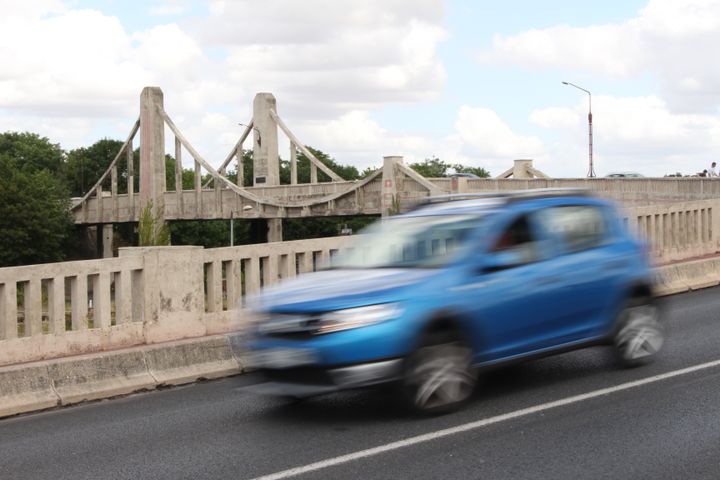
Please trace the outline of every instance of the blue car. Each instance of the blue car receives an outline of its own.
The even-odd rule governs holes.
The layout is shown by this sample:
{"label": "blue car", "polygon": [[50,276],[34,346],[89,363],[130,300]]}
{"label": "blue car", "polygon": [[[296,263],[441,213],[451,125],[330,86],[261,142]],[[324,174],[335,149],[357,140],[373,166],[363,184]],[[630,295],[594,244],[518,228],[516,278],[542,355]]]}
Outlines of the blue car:
{"label": "blue car", "polygon": [[600,344],[613,346],[620,364],[631,367],[651,361],[664,343],[659,310],[653,294],[653,274],[644,246],[630,234],[612,203],[577,190],[539,190],[492,195],[455,195],[433,198],[408,213],[383,219],[358,236],[353,248],[338,255],[327,269],[307,274],[265,290],[258,299],[254,334],[249,347],[252,365],[264,380],[254,390],[268,394],[297,397],[393,382],[410,407],[424,413],[441,413],[457,408],[472,395],[482,369]]}

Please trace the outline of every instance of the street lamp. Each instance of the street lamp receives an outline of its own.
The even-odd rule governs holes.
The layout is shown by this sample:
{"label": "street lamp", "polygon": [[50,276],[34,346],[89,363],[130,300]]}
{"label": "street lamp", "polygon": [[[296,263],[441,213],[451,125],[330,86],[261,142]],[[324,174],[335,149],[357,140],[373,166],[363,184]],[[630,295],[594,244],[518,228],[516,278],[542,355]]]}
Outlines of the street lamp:
{"label": "street lamp", "polygon": [[592,121],[592,116],[591,107],[592,97],[591,92],[581,87],[570,82],[562,81],[563,85],[568,85],[576,88],[585,92],[589,95],[589,111],[588,115],[589,135],[589,168],[588,172],[587,177],[591,178],[596,176],[594,171],[593,160],[593,144]]}

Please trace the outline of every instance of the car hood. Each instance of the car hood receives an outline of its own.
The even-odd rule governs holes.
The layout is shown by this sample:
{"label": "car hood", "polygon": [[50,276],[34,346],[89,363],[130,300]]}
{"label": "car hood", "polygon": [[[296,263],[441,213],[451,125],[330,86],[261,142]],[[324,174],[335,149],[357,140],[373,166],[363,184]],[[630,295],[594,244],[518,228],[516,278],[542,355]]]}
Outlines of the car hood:
{"label": "car hood", "polygon": [[436,273],[435,269],[409,269],[384,268],[380,269],[338,269],[309,273],[293,279],[289,279],[278,285],[264,289],[258,298],[256,308],[263,311],[284,312],[313,312],[326,311],[372,304],[396,301],[402,299],[404,291]]}

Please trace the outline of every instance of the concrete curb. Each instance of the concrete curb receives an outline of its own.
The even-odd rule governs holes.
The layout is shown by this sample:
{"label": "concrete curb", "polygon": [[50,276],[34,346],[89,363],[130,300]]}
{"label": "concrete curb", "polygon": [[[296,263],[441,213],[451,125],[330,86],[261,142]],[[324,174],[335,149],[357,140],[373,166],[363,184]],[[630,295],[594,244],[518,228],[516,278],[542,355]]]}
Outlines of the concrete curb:
{"label": "concrete curb", "polygon": [[125,350],[37,362],[0,368],[0,418],[28,412],[153,389],[161,386],[191,383],[198,380],[224,377],[242,373],[241,365],[234,357],[228,337],[221,335],[148,346],[137,347]]}
{"label": "concrete curb", "polygon": [[[91,400],[122,395],[144,390],[151,390],[160,386],[190,383],[200,379],[212,379],[243,373],[242,338],[239,334],[227,334],[132,348],[124,350],[50,360],[0,368],[0,418],[8,416]],[[658,267],[658,293],[663,296],[720,285],[720,257],[710,258]]]}

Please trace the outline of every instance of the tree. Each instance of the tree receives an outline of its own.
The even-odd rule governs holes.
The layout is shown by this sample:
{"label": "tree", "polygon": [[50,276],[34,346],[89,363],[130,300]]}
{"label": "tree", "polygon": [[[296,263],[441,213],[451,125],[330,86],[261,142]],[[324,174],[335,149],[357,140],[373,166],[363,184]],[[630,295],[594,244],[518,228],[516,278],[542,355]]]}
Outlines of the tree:
{"label": "tree", "polygon": [[[46,168],[42,168],[37,172],[18,167],[16,160],[6,154],[0,154],[0,233],[0,266],[8,266],[61,261],[65,258],[72,229],[72,224],[69,212],[69,199],[63,183]],[[28,157],[23,157],[19,160],[27,167]],[[34,143],[38,136],[29,136],[30,142]]]}
{"label": "tree", "polygon": [[[67,171],[66,176],[71,196],[76,197],[85,195],[108,169],[112,161],[118,154],[124,143],[119,140],[105,138],[96,142],[89,147],[81,147],[70,151],[67,156]],[[124,153],[118,160],[117,168],[118,174],[117,185],[118,193],[123,194],[128,192],[127,183],[128,173],[126,157]],[[134,191],[139,192],[139,147],[133,151],[134,177]],[[111,179],[109,175],[103,184],[103,189],[109,190]],[[166,166],[171,159],[173,167],[172,171],[174,175],[174,161],[170,155],[166,155]],[[174,187],[174,176],[168,186]]]}
{"label": "tree", "polygon": [[13,160],[15,168],[24,172],[34,173],[45,170],[56,176],[64,175],[65,165],[65,153],[58,144],[53,144],[46,138],[30,132],[5,132],[0,134],[0,154]]}
{"label": "tree", "polygon": [[413,163],[408,166],[427,178],[438,178],[451,176],[454,173],[471,173],[483,178],[491,177],[488,171],[481,167],[472,167],[459,164],[449,164],[436,157],[433,157],[422,162]]}

